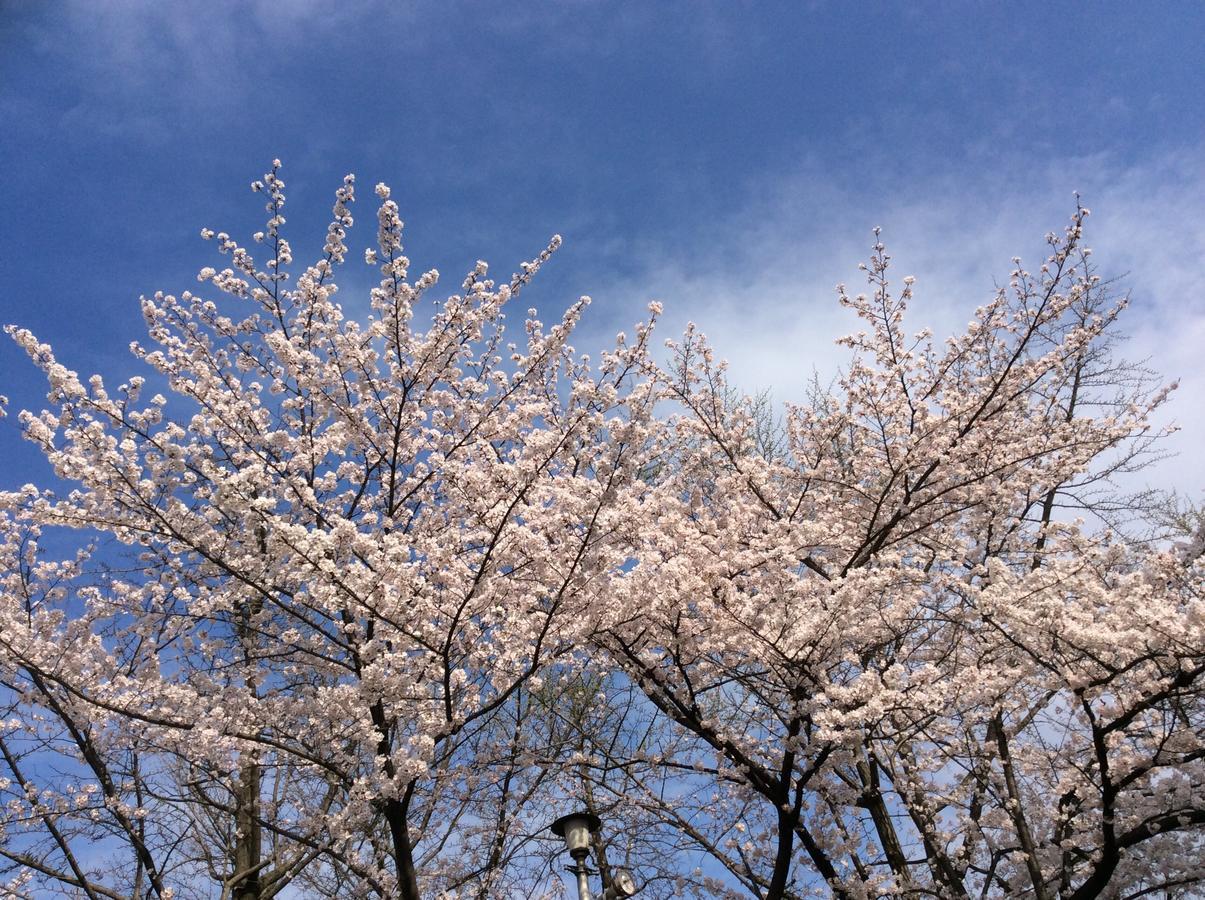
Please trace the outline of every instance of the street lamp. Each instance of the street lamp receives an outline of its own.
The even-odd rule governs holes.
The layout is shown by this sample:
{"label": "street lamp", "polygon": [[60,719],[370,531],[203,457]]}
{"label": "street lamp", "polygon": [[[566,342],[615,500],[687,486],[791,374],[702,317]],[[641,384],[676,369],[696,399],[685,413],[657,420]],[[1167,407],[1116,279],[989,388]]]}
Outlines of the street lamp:
{"label": "street lamp", "polygon": [[615,869],[612,874],[611,883],[606,889],[604,896],[605,900],[615,900],[632,896],[637,893],[638,888],[632,875],[626,869]]}
{"label": "street lamp", "polygon": [[[585,811],[568,814],[557,819],[550,827],[553,833],[564,840],[566,848],[575,863],[565,869],[576,876],[579,900],[593,900],[589,887],[588,876],[595,873],[585,864],[590,852],[591,837],[601,829],[601,821],[595,814]],[[634,895],[637,891],[636,883],[629,872],[618,868],[612,873],[611,884],[605,886],[603,900],[620,900]]]}

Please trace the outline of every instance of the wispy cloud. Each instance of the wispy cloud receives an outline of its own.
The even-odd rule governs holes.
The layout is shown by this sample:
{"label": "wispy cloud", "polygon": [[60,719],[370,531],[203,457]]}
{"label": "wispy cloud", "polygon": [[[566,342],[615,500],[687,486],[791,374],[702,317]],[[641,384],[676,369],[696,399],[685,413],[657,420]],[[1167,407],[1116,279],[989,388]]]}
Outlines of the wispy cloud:
{"label": "wispy cloud", "polygon": [[[196,125],[252,104],[266,109],[273,101],[269,89],[274,71],[302,48],[309,57],[355,15],[371,12],[371,7],[353,8],[304,0],[281,3],[264,0],[213,0],[202,7],[184,3],[162,3],[149,0],[66,0],[53,15],[29,16],[14,31],[24,53],[48,60],[56,73],[63,77],[74,102],[64,110],[57,110],[52,124],[67,135],[139,138],[148,144],[164,144]],[[389,18],[401,19],[407,6],[399,5]]]}
{"label": "wispy cloud", "polygon": [[1205,257],[1205,154],[1193,148],[1130,164],[1103,156],[1061,159],[1036,166],[1025,158],[996,159],[988,171],[971,169],[868,189],[831,183],[821,172],[806,169],[750,187],[750,203],[714,228],[706,245],[645,247],[635,273],[597,292],[612,310],[654,297],[665,301],[668,315],[662,333],[675,334],[690,320],[697,323],[731,365],[734,378],[745,391],[770,389],[777,400],[798,399],[814,370],[824,378],[835,375],[846,356],[833,340],[859,326],[835,301],[834,285],[845,281],[853,290],[863,278],[856,265],[868,255],[872,226],[882,225],[897,281],[906,273],[917,276],[916,298],[909,315],[914,328],[932,327],[939,336],[960,330],[1007,272],[1015,254],[1036,265],[1044,253],[1043,234],[1062,230],[1074,208],[1076,190],[1092,210],[1086,239],[1103,276],[1127,275],[1121,286],[1132,294],[1122,328],[1132,338],[1123,348],[1128,359],[1149,359],[1152,368],[1181,386],[1160,418],[1182,426],[1167,445],[1179,458],[1148,472],[1150,483],[1197,492],[1205,486],[1200,449],[1205,443],[1205,302],[1199,284],[1199,261]]}

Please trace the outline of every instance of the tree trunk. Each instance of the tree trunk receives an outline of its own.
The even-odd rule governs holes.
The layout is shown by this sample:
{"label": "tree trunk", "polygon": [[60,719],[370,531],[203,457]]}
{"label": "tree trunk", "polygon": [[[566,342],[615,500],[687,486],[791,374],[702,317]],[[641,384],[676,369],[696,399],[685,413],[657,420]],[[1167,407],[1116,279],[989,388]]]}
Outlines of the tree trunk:
{"label": "tree trunk", "polygon": [[[235,787],[236,829],[233,864],[232,900],[261,900],[262,842],[262,828],[260,820],[260,791],[262,774],[255,749],[240,754],[240,769]],[[245,687],[253,697],[257,695],[257,677],[254,652],[256,639],[253,620],[263,609],[262,600],[256,599],[242,606],[238,628],[238,636],[243,652]],[[261,530],[259,540],[263,551],[265,538]]]}
{"label": "tree trunk", "polygon": [[413,853],[413,846],[409,833],[407,818],[410,791],[408,790],[403,800],[389,800],[385,805],[385,816],[389,826],[394,849],[394,855],[398,884],[401,900],[420,900],[420,896]]}
{"label": "tree trunk", "polygon": [[262,832],[259,814],[259,800],[261,772],[253,754],[249,754],[240,769],[236,790],[236,834],[234,852],[234,874],[237,881],[233,884],[232,900],[261,900]]}

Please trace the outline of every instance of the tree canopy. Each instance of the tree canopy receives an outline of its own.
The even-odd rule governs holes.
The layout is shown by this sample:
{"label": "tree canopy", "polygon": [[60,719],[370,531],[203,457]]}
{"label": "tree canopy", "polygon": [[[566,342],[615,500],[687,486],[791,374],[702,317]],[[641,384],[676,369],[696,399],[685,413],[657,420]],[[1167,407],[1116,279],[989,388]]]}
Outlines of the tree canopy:
{"label": "tree canopy", "polygon": [[436,300],[438,272],[411,276],[397,203],[377,184],[377,241],[363,256],[377,278],[366,299],[336,301],[357,187],[350,175],[337,191],[321,259],[298,271],[285,233],[280,163],[251,187],[266,198],[267,221],[250,246],[205,228],[229,265],[200,269],[198,291],[142,299],[147,338],[130,346],[142,372],[113,389],[99,375],[83,380],[26,329],[7,329],[48,380],[47,409],[19,413],[23,434],[43,452],[54,477],[0,494],[1,874],[12,897],[173,898],[560,896],[559,851],[546,826],[575,803],[605,817],[592,857],[605,883],[616,865],[632,869],[646,896],[793,898],[1189,896],[1205,877],[1205,605],[1200,521],[1167,515],[1155,540],[1134,526],[1167,512],[1157,496],[1125,493],[1115,480],[1159,448],[1149,415],[1169,394],[1143,368],[1122,362],[1113,335],[1125,301],[1096,273],[1081,238],[1088,210],[1078,209],[1035,272],[1015,260],[1009,278],[949,340],[909,329],[914,280],[892,281],[891,258],[876,234],[863,292],[838,291],[859,322],[840,377],[781,410],[739,391],[695,327],[659,352],[651,340],[660,307],[594,359],[568,342],[590,299],[583,297],[549,327],[528,309],[519,336],[506,334],[505,316],[561,240],[500,281],[480,262],[452,295]]}

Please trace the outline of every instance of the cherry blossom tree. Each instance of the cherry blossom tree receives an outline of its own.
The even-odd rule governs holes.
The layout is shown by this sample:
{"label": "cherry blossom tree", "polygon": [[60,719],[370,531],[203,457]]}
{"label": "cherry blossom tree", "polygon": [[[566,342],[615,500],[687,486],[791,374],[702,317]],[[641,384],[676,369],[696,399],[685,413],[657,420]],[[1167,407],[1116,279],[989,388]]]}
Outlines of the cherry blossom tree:
{"label": "cherry blossom tree", "polygon": [[593,858],[602,875],[627,865],[652,897],[1187,896],[1203,879],[1205,764],[1203,535],[1193,514],[1173,515],[1181,541],[1138,542],[1126,518],[1167,509],[1155,496],[1120,497],[1109,481],[1158,451],[1147,416],[1166,396],[1139,368],[1118,365],[1110,335],[1120,309],[1081,247],[1082,209],[1035,274],[1016,263],[1008,283],[944,344],[904,328],[914,281],[893,289],[882,244],[865,267],[869,291],[838,296],[861,320],[843,377],[775,420],[766,396],[742,397],[695,328],[654,361],[649,320],[594,361],[568,343],[587,297],[547,328],[530,309],[513,344],[504,330],[506,312],[561,241],[499,283],[480,262],[451,297],[434,301],[437,272],[411,277],[391,190],[378,184],[377,240],[364,256],[377,281],[360,307],[337,303],[336,274],[347,258],[355,179],[338,188],[321,258],[298,272],[285,231],[280,164],[253,184],[269,215],[252,248],[206,228],[228,265],[201,269],[199,291],[143,299],[147,341],[130,345],[143,370],[113,390],[99,375],[83,381],[27,330],[9,330],[49,381],[48,409],[19,414],[25,436],[43,451],[55,478],[0,494],[1,860],[8,895],[106,898],[437,897],[558,897],[556,846],[540,836],[570,797],[607,818]]}
{"label": "cherry blossom tree", "polygon": [[703,896],[1003,896],[1065,897],[1186,895],[1202,878],[1205,641],[1199,553],[1140,552],[1103,529],[1059,518],[1068,505],[1119,513],[1089,489],[1149,451],[1147,413],[1166,396],[1144,382],[1106,377],[1104,346],[1118,308],[1101,302],[1101,286],[1079,245],[1085,210],[1080,210],[1036,275],[1017,264],[1006,287],[977,311],[966,332],[937,346],[926,331],[909,334],[904,324],[914,280],[893,292],[881,243],[866,267],[869,292],[839,297],[866,325],[846,340],[852,358],[836,389],[787,410],[781,441],[767,440],[760,400],[737,395],[701,334],[689,330],[657,381],[675,402],[673,463],[664,466],[640,549],[617,590],[645,613],[604,634],[598,641],[676,733],[674,741],[631,745],[618,761],[596,744],[599,785],[616,769],[652,819],[688,838],[713,859]]}
{"label": "cherry blossom tree", "polygon": [[[559,237],[514,277],[496,284],[479,262],[456,295],[430,302],[438,273],[409,280],[398,207],[380,184],[377,245],[365,258],[380,273],[362,322],[349,317],[335,299],[356,185],[350,175],[338,190],[322,259],[291,278],[292,251],[283,231],[284,186],[277,163],[253,188],[268,199],[263,263],[227,234],[204,230],[231,265],[200,270],[201,294],[156,295],[141,302],[150,342],[131,346],[148,371],[111,390],[98,375],[83,382],[27,330],[9,331],[49,379],[48,410],[19,416],[26,436],[42,450],[65,490],[26,489],[2,497],[9,557],[22,562],[4,582],[1,636],[7,690],[24,711],[33,691],[70,734],[71,773],[30,763],[5,816],[10,846],[39,845],[9,854],[37,890],[76,890],[95,896],[181,896],[194,882],[172,876],[171,862],[217,834],[228,849],[201,859],[226,897],[268,897],[292,880],[319,892],[411,898],[465,890],[489,876],[494,894],[510,891],[500,864],[525,838],[518,798],[542,779],[512,739],[541,671],[613,621],[602,597],[606,574],[622,566],[646,486],[641,474],[655,392],[634,376],[647,369],[648,324],[592,362],[567,341],[589,298],[582,298],[548,329],[529,311],[520,343],[507,343],[503,313],[560,244]],[[133,567],[65,565],[40,559],[35,538],[48,528],[111,541],[133,559]],[[98,809],[136,860],[116,874],[87,867],[70,838]],[[144,746],[155,749],[152,771],[112,768]],[[147,847],[143,822],[178,831]],[[31,734],[45,728],[40,715],[17,724]]]}

